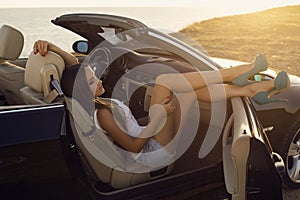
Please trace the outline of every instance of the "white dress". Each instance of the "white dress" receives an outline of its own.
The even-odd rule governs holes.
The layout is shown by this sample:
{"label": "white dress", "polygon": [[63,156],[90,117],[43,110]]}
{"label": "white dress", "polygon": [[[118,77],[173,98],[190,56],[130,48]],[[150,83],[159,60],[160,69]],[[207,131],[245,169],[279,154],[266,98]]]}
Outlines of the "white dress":
{"label": "white dress", "polygon": [[[147,166],[152,167],[158,166],[164,164],[162,163],[169,164],[173,158],[175,154],[172,154],[163,148],[155,139],[151,138],[150,138],[139,154],[135,156],[135,160]],[[135,138],[138,137],[145,127],[139,125],[128,107],[120,101],[116,99],[112,99],[124,112],[125,115],[126,133]],[[97,110],[95,110],[94,115],[94,122],[96,126],[98,129],[102,130],[102,132],[106,133],[106,131],[102,129],[97,119]]]}

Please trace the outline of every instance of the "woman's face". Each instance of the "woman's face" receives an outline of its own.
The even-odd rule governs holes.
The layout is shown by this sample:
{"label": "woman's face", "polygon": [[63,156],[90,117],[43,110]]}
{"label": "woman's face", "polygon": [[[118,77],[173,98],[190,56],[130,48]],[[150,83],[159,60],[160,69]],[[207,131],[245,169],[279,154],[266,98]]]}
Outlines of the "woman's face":
{"label": "woman's face", "polygon": [[92,93],[93,93],[95,97],[101,96],[105,91],[104,87],[103,89],[102,81],[98,79],[95,75],[94,71],[89,67],[85,67],[85,73],[88,85]]}

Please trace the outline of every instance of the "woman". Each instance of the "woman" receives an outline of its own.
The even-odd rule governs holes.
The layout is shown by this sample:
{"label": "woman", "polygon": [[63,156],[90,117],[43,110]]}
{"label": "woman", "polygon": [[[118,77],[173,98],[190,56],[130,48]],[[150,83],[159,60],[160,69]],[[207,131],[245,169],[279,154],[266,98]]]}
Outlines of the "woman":
{"label": "woman", "polygon": [[[102,81],[97,78],[91,68],[87,66],[81,68],[76,57],[66,52],[50,42],[38,40],[34,45],[34,54],[39,53],[44,56],[48,50],[53,51],[62,56],[65,61],[66,67],[62,80],[62,88],[66,96],[71,96],[79,101],[82,106],[92,115],[95,114],[95,123],[98,128],[103,130],[118,144],[124,149],[130,152],[138,153],[159,151],[159,153],[151,157],[141,156],[137,158],[138,161],[150,166],[164,159],[172,159],[175,153],[175,148],[176,142],[171,141],[174,139],[182,119],[186,116],[191,105],[197,100],[206,102],[219,101],[230,98],[243,96],[252,97],[256,102],[261,104],[274,101],[268,97],[289,88],[289,80],[287,74],[284,72],[279,73],[275,80],[256,82],[249,82],[248,78],[259,72],[267,69],[268,65],[265,56],[261,54],[257,56],[255,61],[252,63],[218,71],[198,72],[194,72],[179,74],[164,74],[159,76],[156,80],[151,99],[149,112],[150,118],[148,125],[144,127],[139,126],[127,106],[116,100],[99,98],[105,91],[102,85]],[[77,81],[82,85],[86,85],[86,88],[76,90],[73,88]],[[179,94],[183,94],[185,103],[179,103],[179,99],[177,98]],[[114,118],[114,111],[118,112],[116,121]],[[93,98],[96,105],[90,103]],[[213,97],[209,91],[214,91]],[[82,77],[77,75],[82,73]],[[230,82],[234,84],[224,84]]]}

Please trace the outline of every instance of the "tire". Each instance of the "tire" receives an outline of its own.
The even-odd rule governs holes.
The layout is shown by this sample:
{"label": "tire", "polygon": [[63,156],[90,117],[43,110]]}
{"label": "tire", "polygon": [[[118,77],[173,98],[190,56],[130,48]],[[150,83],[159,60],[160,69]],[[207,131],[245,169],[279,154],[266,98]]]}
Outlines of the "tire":
{"label": "tire", "polygon": [[300,115],[296,115],[298,116],[293,121],[287,132],[287,134],[282,138],[282,142],[279,149],[279,153],[282,157],[285,163],[285,172],[283,175],[283,183],[286,187],[295,189],[300,188]]}

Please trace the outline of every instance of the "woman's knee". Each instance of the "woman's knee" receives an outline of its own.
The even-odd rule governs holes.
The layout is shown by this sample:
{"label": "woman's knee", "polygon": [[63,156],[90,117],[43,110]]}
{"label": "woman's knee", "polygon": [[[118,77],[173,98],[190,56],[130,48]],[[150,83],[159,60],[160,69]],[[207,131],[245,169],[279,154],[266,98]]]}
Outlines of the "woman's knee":
{"label": "woman's knee", "polygon": [[167,74],[161,74],[156,78],[155,83],[155,84],[167,87],[169,86],[168,77],[170,76]]}
{"label": "woman's knee", "polygon": [[176,74],[163,74],[159,75],[156,79],[155,84],[158,85],[162,86],[173,92],[176,90],[176,87],[178,83],[176,82],[180,81],[180,77]]}

